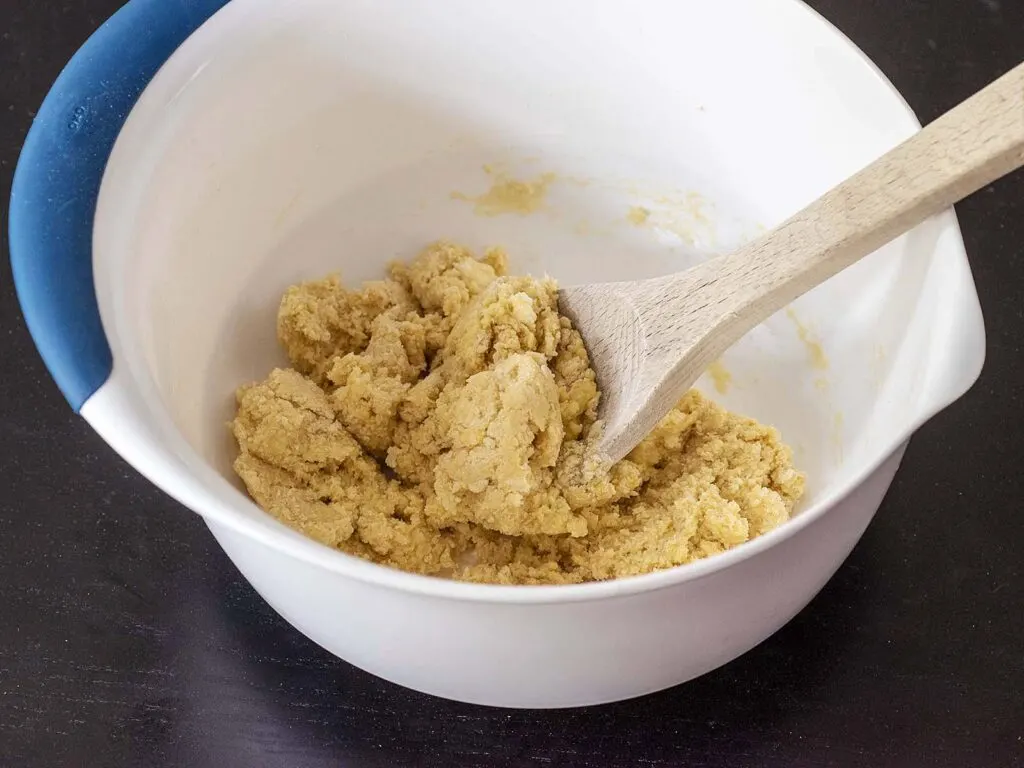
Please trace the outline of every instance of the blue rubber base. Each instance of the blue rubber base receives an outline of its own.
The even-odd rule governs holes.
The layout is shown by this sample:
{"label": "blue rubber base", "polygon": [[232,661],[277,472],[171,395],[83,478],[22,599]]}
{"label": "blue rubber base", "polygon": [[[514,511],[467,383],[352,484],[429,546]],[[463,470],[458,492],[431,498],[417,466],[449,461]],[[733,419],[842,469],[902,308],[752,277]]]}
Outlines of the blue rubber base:
{"label": "blue rubber base", "polygon": [[11,263],[16,290],[29,329],[47,367],[75,412],[109,377],[114,363],[98,311],[92,271],[92,227],[100,184],[113,144],[137,98],[166,60],[192,32],[229,0],[131,0],[98,30],[74,56],[55,83],[41,107],[27,137],[14,178],[9,217]]}

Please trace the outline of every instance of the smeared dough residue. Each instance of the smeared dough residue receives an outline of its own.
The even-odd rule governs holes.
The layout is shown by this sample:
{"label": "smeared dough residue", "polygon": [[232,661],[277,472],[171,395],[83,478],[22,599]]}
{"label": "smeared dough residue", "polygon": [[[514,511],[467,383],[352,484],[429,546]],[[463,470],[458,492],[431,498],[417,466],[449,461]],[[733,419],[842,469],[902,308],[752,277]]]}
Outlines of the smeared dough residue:
{"label": "smeared dough residue", "polygon": [[632,206],[628,211],[626,217],[629,222],[635,226],[642,226],[647,222],[651,215],[651,211],[645,207],[639,206]]}
{"label": "smeared dough residue", "polygon": [[732,383],[732,375],[720,360],[712,363],[709,367],[707,372],[711,378],[715,388],[718,393],[723,395],[727,393]]}
{"label": "smeared dough residue", "polygon": [[786,314],[795,327],[799,338],[807,350],[812,367],[819,370],[827,370],[829,366],[829,361],[820,343],[809,328],[802,322],[792,308],[787,308]]}
{"label": "smeared dough residue", "polygon": [[558,177],[553,173],[545,173],[531,180],[515,180],[507,174],[490,166],[484,166],[484,170],[493,180],[491,187],[481,195],[471,196],[461,192],[452,192],[451,198],[474,203],[474,213],[483,216],[496,216],[506,214],[528,215],[542,209],[550,186]]}
{"label": "smeared dough residue", "polygon": [[832,440],[836,453],[836,460],[838,464],[842,464],[844,460],[843,436],[844,416],[841,411],[836,411],[833,416]]}
{"label": "smeared dough residue", "polygon": [[[700,243],[707,247],[714,246],[717,240],[716,227],[708,208],[712,204],[697,192],[676,192],[667,195],[645,196],[650,202],[629,207],[625,215],[625,221],[635,227],[656,230],[663,234],[670,233],[687,245],[694,246]],[[632,187],[631,194],[642,194],[641,190]]]}

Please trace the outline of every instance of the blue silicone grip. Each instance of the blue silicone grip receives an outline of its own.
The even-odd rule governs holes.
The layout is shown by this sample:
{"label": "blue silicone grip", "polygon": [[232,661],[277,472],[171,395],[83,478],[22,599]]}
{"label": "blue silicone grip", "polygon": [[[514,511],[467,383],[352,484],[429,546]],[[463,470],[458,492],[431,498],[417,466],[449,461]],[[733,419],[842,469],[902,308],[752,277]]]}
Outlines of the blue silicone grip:
{"label": "blue silicone grip", "polygon": [[167,59],[190,34],[229,0],[131,0],[94,33],[61,73],[41,107],[26,138],[13,182],[9,218],[10,254],[15,287],[31,335],[57,385],[76,413],[110,376],[114,360],[101,323],[93,281],[92,252],[93,221],[100,184],[113,144],[138,96]]}

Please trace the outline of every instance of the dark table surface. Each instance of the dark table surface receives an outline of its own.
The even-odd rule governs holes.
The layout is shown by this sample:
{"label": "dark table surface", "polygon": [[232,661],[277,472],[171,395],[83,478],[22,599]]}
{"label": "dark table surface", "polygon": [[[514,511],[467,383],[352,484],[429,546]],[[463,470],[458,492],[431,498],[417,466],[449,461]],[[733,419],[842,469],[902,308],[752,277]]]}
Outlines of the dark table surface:
{"label": "dark table surface", "polygon": [[[35,352],[14,299],[6,257],[0,266],[0,766],[403,766],[872,766],[1024,766],[1024,510],[1021,337],[1024,332],[1024,174],[1018,174],[958,207],[989,328],[988,362],[982,379],[965,398],[920,431],[876,520],[845,565],[807,609],[778,634],[744,657],[692,683],[640,700],[579,711],[501,711],[441,701],[384,683],[330,656],[292,629],[262,602],[216,546],[199,518],[166,498],[119,460],[63,402]],[[1024,0],[819,0],[811,3],[864,48],[926,122],[1024,58]],[[0,38],[0,165],[4,207],[20,143],[51,81],[78,44],[120,4],[115,0],[4,0]]]}

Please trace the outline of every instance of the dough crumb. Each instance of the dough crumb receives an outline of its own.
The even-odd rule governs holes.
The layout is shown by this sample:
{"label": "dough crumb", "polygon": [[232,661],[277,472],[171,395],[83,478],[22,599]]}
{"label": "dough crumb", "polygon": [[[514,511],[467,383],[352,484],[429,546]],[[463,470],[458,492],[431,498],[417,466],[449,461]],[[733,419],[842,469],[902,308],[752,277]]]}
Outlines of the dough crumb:
{"label": "dough crumb", "polygon": [[293,367],[272,371],[264,382],[241,387],[232,431],[241,450],[234,466],[256,503],[283,523],[326,545],[373,562],[421,574],[495,584],[568,584],[636,575],[676,566],[725,551],[783,524],[804,492],[804,477],[792,466],[792,454],[774,429],[727,411],[692,390],[626,459],[610,467],[595,464],[588,442],[596,436],[599,392],[582,337],[557,310],[557,286],[552,280],[508,276],[506,253],[494,248],[478,258],[461,245],[438,241],[408,264],[394,264],[387,278],[350,291],[335,276],[289,288],[280,305],[277,333]]}
{"label": "dough crumb", "polygon": [[650,218],[651,212],[649,209],[642,206],[633,206],[629,208],[626,216],[627,220],[632,224],[639,227],[645,225]]}

